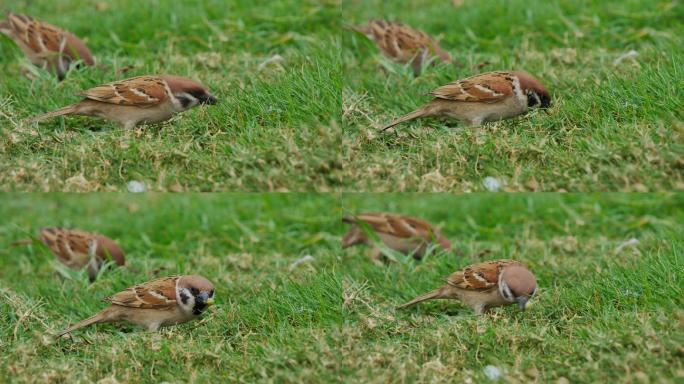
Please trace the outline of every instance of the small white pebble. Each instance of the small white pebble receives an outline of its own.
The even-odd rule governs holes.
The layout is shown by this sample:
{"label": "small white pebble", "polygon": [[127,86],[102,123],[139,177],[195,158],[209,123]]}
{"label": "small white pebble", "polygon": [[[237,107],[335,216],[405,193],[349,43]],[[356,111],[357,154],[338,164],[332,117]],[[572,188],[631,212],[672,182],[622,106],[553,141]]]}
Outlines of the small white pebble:
{"label": "small white pebble", "polygon": [[262,70],[267,66],[272,63],[279,63],[283,62],[284,58],[277,54],[267,59],[260,64],[259,65],[257,69]]}
{"label": "small white pebble", "polygon": [[313,256],[309,255],[307,255],[302,258],[298,259],[292,263],[289,267],[289,271],[291,272],[297,268],[297,267],[303,263],[310,263],[314,261],[314,260]]}
{"label": "small white pebble", "polygon": [[501,370],[497,367],[492,365],[489,365],[485,366],[484,371],[485,376],[491,380],[498,380],[501,376]]}
{"label": "small white pebble", "polygon": [[624,60],[630,58],[635,58],[639,55],[637,51],[633,50],[631,50],[621,55],[616,59],[614,60],[613,65],[617,66],[618,65]]}
{"label": "small white pebble", "polygon": [[495,192],[499,190],[501,187],[501,181],[494,177],[488,176],[483,180],[483,184],[485,188],[489,191]]}
{"label": "small white pebble", "polygon": [[127,187],[129,192],[136,193],[141,193],[146,191],[146,187],[145,187],[144,183],[143,183],[139,181],[133,180],[128,182]]}
{"label": "small white pebble", "polygon": [[636,246],[640,243],[638,239],[634,238],[630,238],[630,239],[624,242],[614,249],[614,254],[616,255],[622,252],[624,249],[629,248],[636,248]]}

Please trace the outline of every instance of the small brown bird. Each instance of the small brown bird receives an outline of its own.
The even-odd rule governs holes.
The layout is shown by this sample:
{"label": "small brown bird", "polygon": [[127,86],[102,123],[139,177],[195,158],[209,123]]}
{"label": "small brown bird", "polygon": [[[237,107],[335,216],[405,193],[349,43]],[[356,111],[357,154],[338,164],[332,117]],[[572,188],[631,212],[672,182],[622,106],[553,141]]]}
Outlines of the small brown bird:
{"label": "small brown bird", "polygon": [[424,220],[409,216],[382,212],[378,213],[364,213],[352,216],[344,216],[342,221],[354,224],[344,236],[342,240],[342,249],[358,244],[366,244],[372,246],[370,257],[374,260],[380,260],[382,256],[381,250],[368,234],[360,223],[363,223],[376,233],[383,244],[392,249],[407,255],[412,255],[416,259],[421,259],[427,251],[431,244],[436,244],[445,250],[451,250],[451,242],[434,226]]}
{"label": "small brown bird", "polygon": [[177,113],[183,112],[201,104],[217,104],[217,98],[209,92],[207,88],[193,80],[176,76],[162,75],[160,76],[141,76],[105,84],[87,90],[78,95],[85,97],[82,101],[33,118],[29,122],[39,122],[56,116],[69,115],[80,115],[100,117],[115,122],[124,128],[131,129],[139,124],[163,122],[171,118]]}
{"label": "small brown bird", "polygon": [[526,113],[529,109],[537,107],[544,108],[550,107],[551,102],[550,95],[542,83],[528,73],[520,71],[495,71],[481,74],[452,82],[436,89],[429,93],[435,99],[414,111],[399,118],[382,128],[383,131],[403,122],[416,118],[432,116],[455,118],[470,125],[479,125],[483,123],[514,117]]}
{"label": "small brown bird", "polygon": [[25,15],[9,12],[5,13],[8,20],[0,21],[0,32],[11,38],[22,50],[33,64],[39,67],[45,68],[56,74],[61,82],[64,78],[72,63],[79,61],[86,65],[94,65],[95,61],[91,53],[83,41],[73,34],[60,28]]}
{"label": "small brown bird", "polygon": [[185,275],[162,278],[136,285],[116,294],[102,299],[111,303],[111,305],[93,316],[79,322],[59,333],[58,337],[62,336],[82,327],[97,323],[126,321],[145,328],[149,331],[155,332],[161,327],[183,323],[195,319],[209,306],[214,305],[214,288],[211,282],[201,276],[195,275]]}
{"label": "small brown bird", "polygon": [[364,34],[374,41],[385,56],[401,64],[411,63],[415,76],[419,76],[422,71],[423,66],[430,58],[434,57],[445,62],[453,62],[452,57],[444,50],[439,45],[437,41],[421,30],[412,28],[400,23],[374,19],[367,24],[353,27],[352,28]]}
{"label": "small brown bird", "polygon": [[[88,274],[91,281],[94,281],[99,271],[106,261],[110,260],[119,266],[125,265],[125,260],[124,253],[120,246],[113,240],[103,235],[96,233],[88,232],[76,229],[56,228],[41,228],[39,239],[53,252],[57,259],[69,268],[79,270],[87,267]],[[11,243],[14,245],[32,243],[33,239],[22,239]]]}
{"label": "small brown bird", "polygon": [[481,314],[490,308],[516,303],[522,311],[527,307],[529,299],[534,295],[537,285],[534,275],[522,264],[513,260],[497,260],[474,264],[452,274],[445,279],[447,284],[426,294],[420,296],[409,302],[397,307],[399,309],[411,306],[426,300],[437,299],[456,299],[460,300],[472,308],[477,314]]}

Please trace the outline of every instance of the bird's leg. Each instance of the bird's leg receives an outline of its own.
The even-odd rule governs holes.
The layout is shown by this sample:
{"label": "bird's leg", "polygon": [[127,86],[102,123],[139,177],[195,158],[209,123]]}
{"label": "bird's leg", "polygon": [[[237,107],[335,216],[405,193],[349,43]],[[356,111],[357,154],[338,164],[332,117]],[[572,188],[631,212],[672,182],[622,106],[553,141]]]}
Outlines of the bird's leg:
{"label": "bird's leg", "polygon": [[477,313],[475,314],[481,315],[485,313],[486,309],[486,308],[485,304],[480,303],[478,304],[473,305],[473,310]]}
{"label": "bird's leg", "polygon": [[368,256],[374,263],[379,265],[383,265],[383,260],[385,259],[379,247],[375,246],[373,246],[373,248],[368,252]]}
{"label": "bird's leg", "polygon": [[160,323],[156,322],[155,322],[147,325],[147,330],[150,332],[157,332],[159,329],[161,325]]}
{"label": "bird's leg", "polygon": [[98,244],[96,239],[90,239],[88,242],[88,256],[89,260],[87,268],[88,268],[88,274],[91,281],[94,281],[97,276],[99,269],[99,261],[97,258],[96,252]]}
{"label": "bird's leg", "polygon": [[133,120],[129,120],[124,122],[119,122],[119,125],[123,128],[127,130],[131,130],[135,128],[137,124],[137,122]]}
{"label": "bird's leg", "polygon": [[414,74],[415,77],[417,77],[421,74],[423,66],[424,63],[427,58],[429,51],[426,49],[424,49],[419,52],[416,53],[411,62],[412,67]]}
{"label": "bird's leg", "polygon": [[482,117],[477,117],[472,119],[471,118],[468,122],[468,125],[473,126],[479,126],[483,124],[484,118]]}

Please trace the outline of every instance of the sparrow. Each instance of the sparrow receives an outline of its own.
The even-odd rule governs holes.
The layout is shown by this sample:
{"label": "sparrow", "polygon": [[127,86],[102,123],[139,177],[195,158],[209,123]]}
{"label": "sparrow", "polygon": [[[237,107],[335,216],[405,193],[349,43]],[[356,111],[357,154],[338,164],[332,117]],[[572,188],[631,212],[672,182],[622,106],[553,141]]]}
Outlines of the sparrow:
{"label": "sparrow", "polygon": [[526,113],[529,109],[537,107],[544,108],[550,107],[551,103],[550,95],[541,82],[528,73],[521,71],[495,71],[481,74],[452,82],[436,89],[429,93],[435,99],[416,110],[399,118],[382,128],[383,131],[405,121],[421,117],[435,116],[455,118],[470,125],[479,125],[483,123],[514,117]]}
{"label": "sparrow", "polygon": [[441,234],[440,230],[426,221],[419,218],[403,215],[381,212],[379,213],[364,213],[352,216],[344,216],[342,221],[353,224],[342,240],[342,249],[358,244],[366,244],[372,246],[370,257],[374,260],[378,260],[382,257],[380,249],[366,231],[364,226],[374,231],[385,246],[407,255],[412,255],[416,259],[421,259],[427,251],[429,245],[436,244],[444,250],[451,250],[451,241]]}
{"label": "sparrow", "polygon": [[[98,233],[88,232],[76,229],[56,228],[42,228],[39,232],[39,238],[66,267],[78,270],[87,268],[88,274],[91,281],[94,281],[105,262],[109,260],[113,261],[116,265],[121,266],[125,265],[125,258],[124,253],[120,246],[113,240],[105,236]],[[21,239],[12,243],[12,245],[27,244],[32,243],[33,239]]]}
{"label": "sparrow", "polygon": [[441,48],[436,40],[432,38],[424,31],[407,26],[398,22],[392,22],[384,20],[372,19],[368,24],[352,27],[352,29],[364,34],[370,39],[374,41],[385,56],[401,64],[411,63],[415,76],[421,75],[423,65],[431,58],[434,57],[445,62],[453,62],[452,58],[446,51]]}
{"label": "sparrow", "polygon": [[39,67],[45,68],[56,74],[60,81],[64,79],[71,64],[78,62],[87,65],[94,65],[95,61],[90,51],[82,40],[68,31],[25,15],[10,12],[6,12],[7,20],[0,21],[0,32],[12,39],[22,50],[33,64]]}
{"label": "sparrow", "polygon": [[489,308],[517,303],[521,311],[525,310],[529,300],[535,293],[537,286],[535,277],[522,263],[512,260],[495,260],[474,264],[452,274],[445,278],[446,284],[426,294],[420,296],[405,304],[398,306],[397,309],[405,308],[427,300],[436,299],[458,299],[468,305],[478,314],[482,314]]}
{"label": "sparrow", "polygon": [[166,75],[152,75],[131,78],[101,85],[82,92],[78,96],[83,96],[84,100],[30,119],[30,122],[39,122],[55,116],[70,115],[81,115],[98,117],[113,121],[124,128],[131,129],[140,124],[147,123],[156,123],[168,120],[176,114],[190,109],[200,104],[217,104],[217,98],[206,88],[196,81],[182,77]]}
{"label": "sparrow", "polygon": [[183,323],[194,319],[201,315],[206,308],[214,304],[214,287],[206,278],[196,275],[185,275],[183,276],[174,276],[157,279],[128,288],[102,300],[112,303],[109,307],[88,318],[74,324],[61,332],[56,336],[60,337],[82,327],[97,323],[126,321],[145,328],[151,332],[156,332],[160,327]]}

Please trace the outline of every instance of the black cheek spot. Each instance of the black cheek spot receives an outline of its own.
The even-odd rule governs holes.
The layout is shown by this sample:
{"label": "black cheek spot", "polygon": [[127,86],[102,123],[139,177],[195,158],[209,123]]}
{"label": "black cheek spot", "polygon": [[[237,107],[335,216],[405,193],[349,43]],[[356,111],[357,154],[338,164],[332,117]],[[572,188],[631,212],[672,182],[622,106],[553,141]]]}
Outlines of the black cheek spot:
{"label": "black cheek spot", "polygon": [[536,106],[537,104],[537,98],[536,98],[534,93],[532,92],[528,92],[527,95],[527,99],[528,107],[531,108]]}
{"label": "black cheek spot", "polygon": [[181,291],[180,295],[181,301],[183,304],[187,304],[189,298],[190,297],[186,295],[185,292]]}
{"label": "black cheek spot", "polygon": [[193,101],[189,98],[184,96],[176,96],[177,99],[181,104],[184,109],[186,109],[190,106]]}

